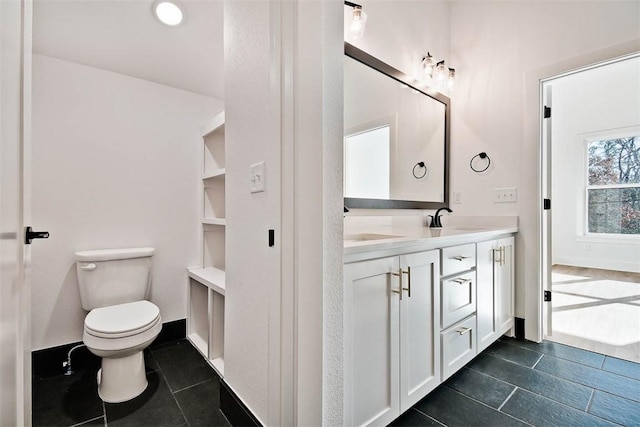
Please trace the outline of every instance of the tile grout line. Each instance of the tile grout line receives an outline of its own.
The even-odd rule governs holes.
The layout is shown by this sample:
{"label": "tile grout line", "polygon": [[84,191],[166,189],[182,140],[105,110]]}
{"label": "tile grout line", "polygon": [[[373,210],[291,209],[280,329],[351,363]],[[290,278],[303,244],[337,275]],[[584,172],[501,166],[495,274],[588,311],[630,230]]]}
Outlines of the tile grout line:
{"label": "tile grout line", "polygon": [[100,418],[105,418],[103,414],[102,416],[95,417],[90,419],[88,419],[84,421],[71,425],[71,427],[81,426],[89,422],[97,420]]}
{"label": "tile grout line", "polygon": [[186,390],[203,384],[207,382],[216,380],[218,378],[210,378],[199,382],[182,388],[175,391],[172,391],[172,394],[178,393]]}
{"label": "tile grout line", "polygon": [[[493,376],[478,370],[472,367],[466,367],[478,373],[488,376],[493,379],[518,388],[522,389],[522,390],[540,397],[542,397],[577,410],[582,410],[562,402],[526,388],[509,382]],[[549,376],[555,379],[563,381],[588,389],[592,389],[592,387],[586,386],[582,384],[566,379],[562,378],[546,372],[538,370],[535,370],[537,373]],[[528,369],[532,369],[522,365],[513,362],[507,361],[508,362]]]}
{"label": "tile grout line", "polygon": [[423,412],[414,406],[410,408],[410,409],[414,410],[425,417],[434,421],[440,425],[444,427],[447,427],[446,424],[445,424],[437,419]]}
{"label": "tile grout line", "polygon": [[589,413],[589,411],[591,404],[592,404],[595,392],[595,388],[593,388],[590,397],[585,410],[586,413]]}
{"label": "tile grout line", "polygon": [[504,415],[508,417],[529,425],[531,425],[531,424],[525,421],[507,413],[506,412],[498,411],[493,407],[487,404],[467,395],[456,390],[446,385],[445,386],[445,387],[457,394],[458,394],[463,397],[473,401],[492,410]]}
{"label": "tile grout line", "polygon": [[[593,366],[592,364],[583,363],[570,358],[569,356],[564,356],[539,350],[534,350],[530,349],[525,346],[515,343],[508,341],[499,340],[499,341],[515,347],[519,348],[544,355],[554,357],[558,359],[572,362],[580,365],[598,369],[597,366]],[[576,347],[571,345],[545,339],[543,342],[545,341],[549,343],[566,347],[585,353],[598,356],[603,356],[602,367],[604,364],[604,359],[611,356]]]}
{"label": "tile grout line", "polygon": [[605,355],[605,357],[604,357],[601,365],[599,369],[601,370],[605,370],[603,368],[607,358],[608,357],[610,356]]}
{"label": "tile grout line", "polygon": [[542,359],[545,355],[544,353],[542,354],[541,354],[537,361],[534,364],[531,368],[531,369],[535,369],[535,368],[537,365]]}
{"label": "tile grout line", "polygon": [[515,393],[518,389],[520,387],[516,386],[515,387],[513,391],[509,394],[503,403],[499,406],[497,410],[501,412],[501,411],[503,407],[507,402]]}
{"label": "tile grout line", "polygon": [[104,421],[104,426],[107,427],[108,425],[106,410],[106,406],[104,401],[101,398],[101,403],[103,411]]}

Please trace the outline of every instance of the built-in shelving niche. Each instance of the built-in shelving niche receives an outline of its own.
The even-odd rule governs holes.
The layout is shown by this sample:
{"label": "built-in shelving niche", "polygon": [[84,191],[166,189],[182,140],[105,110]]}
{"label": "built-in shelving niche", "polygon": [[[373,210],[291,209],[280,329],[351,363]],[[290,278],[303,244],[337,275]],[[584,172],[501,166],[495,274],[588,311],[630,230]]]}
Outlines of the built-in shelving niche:
{"label": "built-in shelving niche", "polygon": [[202,255],[201,266],[188,269],[189,282],[188,297],[188,338],[220,375],[224,377],[224,323],[225,301],[225,227],[226,223],[225,212],[225,153],[224,112],[212,119],[203,129],[202,170],[202,198],[201,215],[202,229],[200,246]]}

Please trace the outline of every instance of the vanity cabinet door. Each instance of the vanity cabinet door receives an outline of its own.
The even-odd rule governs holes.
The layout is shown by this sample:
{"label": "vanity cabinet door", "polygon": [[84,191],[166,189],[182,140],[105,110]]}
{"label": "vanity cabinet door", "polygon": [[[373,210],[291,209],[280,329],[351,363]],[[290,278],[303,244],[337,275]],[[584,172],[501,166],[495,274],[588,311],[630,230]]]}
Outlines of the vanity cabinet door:
{"label": "vanity cabinet door", "polygon": [[440,341],[438,320],[440,307],[439,282],[439,250],[405,255],[400,257],[400,267],[403,272],[402,285],[406,290],[400,303],[400,395],[401,413],[411,407],[440,383]]}
{"label": "vanity cabinet door", "polygon": [[477,283],[476,285],[477,289],[477,349],[479,352],[485,349],[499,337],[498,330],[496,303],[496,290],[494,280],[494,268],[496,251],[498,247],[497,241],[490,241],[477,243],[477,267],[476,271]]}
{"label": "vanity cabinet door", "polygon": [[497,242],[499,258],[494,264],[494,279],[496,291],[496,319],[499,336],[510,330],[514,325],[514,265],[515,261],[514,256],[514,237],[499,239]]}
{"label": "vanity cabinet door", "polygon": [[477,248],[477,329],[478,351],[482,351],[513,327],[514,311],[514,238],[509,237],[502,239],[478,243]]}
{"label": "vanity cabinet door", "polygon": [[346,264],[344,268],[344,406],[345,425],[353,426],[370,425],[387,425],[400,414],[399,374],[400,370],[399,352],[399,310],[400,306],[399,277],[393,274],[399,274],[399,256],[390,257]]}

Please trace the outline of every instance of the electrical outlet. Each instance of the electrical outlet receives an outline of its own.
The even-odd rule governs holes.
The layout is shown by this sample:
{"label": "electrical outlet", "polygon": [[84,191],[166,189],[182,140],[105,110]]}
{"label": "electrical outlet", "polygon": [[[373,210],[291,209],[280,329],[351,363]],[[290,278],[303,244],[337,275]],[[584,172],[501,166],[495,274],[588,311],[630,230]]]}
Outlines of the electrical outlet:
{"label": "electrical outlet", "polygon": [[513,203],[517,201],[517,188],[513,187],[507,188],[500,188],[494,189],[494,203]]}
{"label": "electrical outlet", "polygon": [[253,193],[264,192],[265,190],[264,164],[264,162],[259,162],[250,166],[250,192]]}
{"label": "electrical outlet", "polygon": [[462,204],[462,199],[463,199],[462,195],[462,191],[454,191],[453,194],[453,203],[456,204]]}

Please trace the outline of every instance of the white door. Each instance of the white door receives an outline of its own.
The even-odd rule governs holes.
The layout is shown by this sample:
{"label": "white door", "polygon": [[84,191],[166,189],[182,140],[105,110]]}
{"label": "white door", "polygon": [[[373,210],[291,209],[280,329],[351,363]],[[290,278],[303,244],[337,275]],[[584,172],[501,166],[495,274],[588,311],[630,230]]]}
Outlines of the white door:
{"label": "white door", "polygon": [[439,250],[400,256],[400,267],[402,271],[402,285],[405,290],[400,305],[400,402],[401,412],[406,411],[440,383],[440,346],[439,323],[440,316],[439,277]]}
{"label": "white door", "polygon": [[344,413],[345,426],[386,426],[399,415],[399,351],[399,282],[397,274],[399,269],[399,257],[391,257],[346,264],[344,270]]}
{"label": "white door", "polygon": [[[552,125],[551,111],[552,105],[552,86],[550,81],[542,84],[543,97],[542,126],[542,136],[543,140],[542,149],[542,199],[551,201],[551,190],[552,158],[551,154]],[[541,263],[542,269],[543,291],[552,292],[552,218],[550,205],[545,207],[543,201],[543,209],[541,215],[542,234],[541,238],[542,258]],[[550,302],[543,302],[543,319],[547,319],[543,326],[544,336],[552,336],[552,323],[551,306]]]}
{"label": "white door", "polygon": [[28,182],[22,178],[27,176],[29,121],[30,60],[31,50],[30,37],[31,4],[29,0],[1,0],[0,5],[0,208],[0,426],[22,426],[31,424],[31,375],[29,339],[30,296],[27,287],[28,282],[27,269],[29,251],[24,246],[23,228],[28,208]]}

